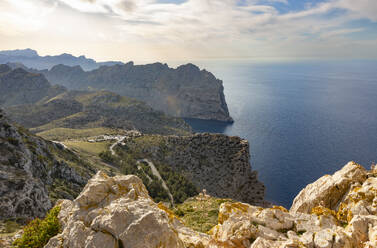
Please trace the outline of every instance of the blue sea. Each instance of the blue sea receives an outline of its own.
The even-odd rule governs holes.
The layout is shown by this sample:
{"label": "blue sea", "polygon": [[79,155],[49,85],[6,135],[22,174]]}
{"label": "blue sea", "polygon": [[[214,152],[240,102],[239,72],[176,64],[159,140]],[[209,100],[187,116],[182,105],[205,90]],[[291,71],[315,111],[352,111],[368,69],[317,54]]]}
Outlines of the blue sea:
{"label": "blue sea", "polygon": [[197,65],[210,71],[218,78],[223,80],[229,111],[235,121],[232,125],[211,121],[187,120],[197,132],[212,132],[238,136],[246,139],[250,142],[251,162],[252,169],[258,171],[259,179],[266,185],[266,199],[274,203],[289,207],[295,197],[303,187],[326,174],[331,174],[343,167],[349,161],[355,161],[369,169],[372,162],[377,162],[377,61],[362,61],[358,60],[340,61],[336,60],[328,61],[246,61],[229,60],[225,61],[194,61]]}

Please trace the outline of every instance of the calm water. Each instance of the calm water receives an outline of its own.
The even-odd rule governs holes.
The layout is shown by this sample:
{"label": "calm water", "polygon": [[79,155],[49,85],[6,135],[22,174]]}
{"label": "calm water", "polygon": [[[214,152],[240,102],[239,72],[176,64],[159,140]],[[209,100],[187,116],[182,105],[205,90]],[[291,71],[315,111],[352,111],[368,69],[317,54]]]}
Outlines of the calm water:
{"label": "calm water", "polygon": [[346,61],[286,62],[272,63],[264,62],[232,61],[222,62],[200,61],[195,63],[208,70],[224,81],[225,93],[230,112],[235,121],[234,125],[225,125],[216,122],[196,121],[189,121],[196,131],[219,132],[243,137],[250,141],[251,161],[252,169],[259,171],[259,178],[267,187],[266,200],[289,207],[295,195],[305,186],[323,175],[332,173],[339,169],[349,161],[354,160],[369,169],[371,162],[377,161],[377,61]]}

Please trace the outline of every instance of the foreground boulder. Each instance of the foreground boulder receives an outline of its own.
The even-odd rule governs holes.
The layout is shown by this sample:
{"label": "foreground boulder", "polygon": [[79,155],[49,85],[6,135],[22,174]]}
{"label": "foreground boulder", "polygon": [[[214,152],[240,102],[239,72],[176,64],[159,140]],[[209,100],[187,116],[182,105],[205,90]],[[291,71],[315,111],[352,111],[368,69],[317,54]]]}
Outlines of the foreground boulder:
{"label": "foreground boulder", "polygon": [[362,167],[354,162],[350,162],[332,176],[324,176],[308,186],[299,193],[294,202],[290,211],[281,207],[267,208],[262,208],[240,203],[225,203],[221,205],[219,213],[219,224],[211,230],[213,247],[278,248],[287,247],[330,248],[377,247],[377,171],[367,171]]}
{"label": "foreground boulder", "polygon": [[63,230],[62,233],[52,238],[45,248],[65,247],[69,248],[90,247],[141,247],[145,248],[152,247],[189,247],[190,245],[196,247],[202,247],[206,246],[209,240],[209,236],[204,234],[197,233],[185,227],[164,205],[154,203],[149,196],[147,191],[141,180],[134,175],[109,177],[102,172],[98,172],[88,183],[82,192],[74,201],[64,200],[58,203],[62,209],[59,215]]}
{"label": "foreground boulder", "polygon": [[290,210],[293,212],[297,212],[310,213],[313,207],[321,204],[325,207],[332,209],[337,207],[345,194],[349,190],[351,186],[362,183],[366,179],[367,171],[361,166],[353,162],[349,162],[349,163],[342,168],[342,169],[331,176],[330,175],[326,175],[322,177],[313,183],[306,186],[296,197],[293,202],[292,206]]}

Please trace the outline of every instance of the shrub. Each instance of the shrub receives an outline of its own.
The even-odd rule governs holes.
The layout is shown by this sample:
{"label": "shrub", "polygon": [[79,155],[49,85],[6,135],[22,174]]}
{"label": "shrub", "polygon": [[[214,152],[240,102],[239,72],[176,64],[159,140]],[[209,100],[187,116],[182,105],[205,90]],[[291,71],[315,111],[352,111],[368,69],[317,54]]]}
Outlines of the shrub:
{"label": "shrub", "polygon": [[9,143],[10,143],[15,146],[18,146],[19,145],[19,141],[16,139],[12,137],[8,137],[7,139]]}
{"label": "shrub", "polygon": [[43,248],[48,242],[50,238],[56,235],[60,232],[60,226],[59,221],[57,217],[60,211],[60,205],[52,209],[47,213],[46,218],[42,220],[38,218],[32,221],[24,228],[24,232],[21,238],[14,241],[13,246],[16,248]]}
{"label": "shrub", "polygon": [[99,156],[102,160],[106,162],[113,163],[114,161],[115,160],[110,151],[103,151],[105,152],[101,152],[99,155]]}

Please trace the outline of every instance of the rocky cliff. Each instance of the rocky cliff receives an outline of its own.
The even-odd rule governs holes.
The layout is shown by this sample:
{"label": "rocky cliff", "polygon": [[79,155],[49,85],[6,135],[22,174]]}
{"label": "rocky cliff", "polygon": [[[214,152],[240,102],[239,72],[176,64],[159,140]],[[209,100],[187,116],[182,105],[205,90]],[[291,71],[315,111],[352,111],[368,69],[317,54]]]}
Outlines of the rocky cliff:
{"label": "rocky cliff", "polygon": [[61,146],[44,140],[31,134],[26,130],[20,127],[11,124],[0,109],[0,220],[13,219],[17,218],[20,220],[41,217],[52,207],[53,203],[56,199],[63,198],[74,199],[80,191],[94,171],[89,165],[74,154]]}
{"label": "rocky cliff", "polygon": [[[184,222],[163,205],[154,203],[150,198],[140,179],[134,176],[120,176],[111,178],[100,172],[89,182],[81,194],[73,201],[62,201],[58,203],[62,208],[59,218],[63,228],[62,233],[51,239],[45,248],[60,247],[74,248],[81,247],[190,247],[227,248],[356,248],[360,247],[371,248],[377,246],[377,170],[367,171],[358,164],[351,162],[333,176],[326,176],[306,187],[297,197],[290,211],[282,207],[262,208],[239,202],[226,202],[221,204],[218,215],[218,224],[211,229],[208,234],[196,232],[186,227]],[[196,198],[198,202],[204,198]],[[310,210],[306,206],[314,206]]]}
{"label": "rocky cliff", "polygon": [[235,199],[241,201],[259,205],[264,205],[264,185],[258,181],[256,171],[252,171],[250,166],[249,143],[245,140],[238,137],[230,137],[225,135],[204,133],[180,137],[174,136],[144,135],[127,139],[123,145],[119,145],[117,151],[120,157],[133,157],[135,160],[146,159],[154,163],[158,169],[165,165],[174,170],[184,174],[188,180],[192,182],[200,190],[205,189],[210,195],[218,197]]}
{"label": "rocky cliff", "polygon": [[11,119],[25,127],[30,128],[34,128],[36,132],[43,131],[55,128],[84,128],[103,127],[127,129],[135,129],[147,133],[172,134],[185,134],[190,133],[191,129],[182,119],[168,116],[161,111],[157,111],[140,101],[109,92],[105,91],[69,91],[61,86],[52,86],[42,74],[29,72],[21,68],[12,69],[7,65],[0,65],[0,106],[3,106]]}
{"label": "rocky cliff", "polygon": [[103,89],[111,91],[127,97],[132,97],[145,102],[154,108],[163,111],[167,114],[172,116],[215,120],[224,121],[233,121],[229,114],[224,94],[222,81],[215,78],[213,74],[205,70],[201,70],[196,66],[192,64],[182,65],[175,69],[170,68],[165,64],[158,63],[146,65],[135,65],[131,62],[124,65],[103,66],[95,70],[86,72],[78,66],[72,67],[61,65],[54,66],[51,70],[42,72],[50,82],[62,85],[71,89]]}

